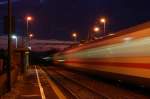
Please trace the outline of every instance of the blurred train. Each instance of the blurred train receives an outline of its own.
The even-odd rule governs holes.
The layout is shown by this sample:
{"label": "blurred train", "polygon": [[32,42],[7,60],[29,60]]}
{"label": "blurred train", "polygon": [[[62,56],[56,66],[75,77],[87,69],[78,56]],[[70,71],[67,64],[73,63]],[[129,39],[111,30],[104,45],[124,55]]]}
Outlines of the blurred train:
{"label": "blurred train", "polygon": [[91,41],[87,43],[76,45],[75,47],[69,48],[63,51],[64,52],[57,53],[54,57],[55,64],[56,63],[63,64],[66,66],[76,68],[80,68],[80,69],[98,73],[99,74],[105,77],[113,79],[131,83],[135,85],[141,85],[146,87],[150,87],[150,22],[146,22],[146,23],[135,26],[115,33],[114,34],[110,34],[106,36],[95,41]]}

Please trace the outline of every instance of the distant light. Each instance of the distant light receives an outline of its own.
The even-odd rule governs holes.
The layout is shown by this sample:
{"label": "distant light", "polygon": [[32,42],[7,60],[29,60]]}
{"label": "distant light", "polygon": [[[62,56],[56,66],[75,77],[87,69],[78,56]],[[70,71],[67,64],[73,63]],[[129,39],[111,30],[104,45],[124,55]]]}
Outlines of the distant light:
{"label": "distant light", "polygon": [[66,60],[61,59],[56,61],[60,62],[64,62]]}
{"label": "distant light", "polygon": [[109,36],[116,35],[112,33],[110,34],[109,35]]}
{"label": "distant light", "polygon": [[48,60],[52,58],[53,57],[45,57],[41,59]]}
{"label": "distant light", "polygon": [[18,37],[16,35],[12,35],[12,39],[16,39]]}
{"label": "distant light", "polygon": [[124,41],[128,41],[132,39],[132,37],[127,37],[123,39]]}
{"label": "distant light", "polygon": [[29,37],[33,37],[34,36],[31,32],[31,34],[29,34]]}
{"label": "distant light", "polygon": [[29,54],[28,50],[27,52],[26,50],[25,54]]}
{"label": "distant light", "polygon": [[105,23],[106,21],[106,19],[104,18],[102,18],[101,17],[100,22]]}
{"label": "distant light", "polygon": [[73,33],[72,35],[73,37],[77,37],[77,33]]}
{"label": "distant light", "polygon": [[97,32],[101,31],[100,30],[100,28],[98,27],[94,27],[94,31]]}
{"label": "distant light", "polygon": [[31,15],[30,17],[29,15],[27,18],[27,21],[31,21],[32,19]]}
{"label": "distant light", "polygon": [[28,49],[31,50],[31,46],[29,46]]}

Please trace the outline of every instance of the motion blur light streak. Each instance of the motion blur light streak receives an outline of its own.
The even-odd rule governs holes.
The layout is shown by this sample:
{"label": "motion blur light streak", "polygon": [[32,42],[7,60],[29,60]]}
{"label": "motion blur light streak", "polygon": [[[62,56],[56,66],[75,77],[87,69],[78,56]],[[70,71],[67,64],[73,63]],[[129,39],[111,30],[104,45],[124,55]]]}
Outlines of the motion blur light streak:
{"label": "motion blur light streak", "polygon": [[[56,54],[54,58],[55,61],[59,62],[58,60],[63,59],[64,59],[64,63],[60,63],[65,65],[65,66],[72,67],[81,68],[85,70],[92,71],[96,71],[104,76],[113,77],[113,79],[119,79],[137,84],[142,84],[150,87],[149,83],[150,81],[150,30],[150,22],[146,23],[141,25],[141,26],[142,27],[138,26],[131,28],[135,31],[131,31],[131,29],[129,29],[125,30],[114,36],[93,42],[90,42],[81,46],[71,48],[65,51],[60,54]],[[109,74],[109,73],[113,73],[114,74]]]}
{"label": "motion blur light streak", "polygon": [[[106,46],[102,47],[93,48],[82,51],[75,53],[72,54],[67,56],[68,57],[73,57],[88,58],[96,58],[100,57],[98,58],[105,57],[119,57],[134,56],[132,55],[137,56],[150,56],[149,49],[150,51],[150,37],[147,37],[139,40],[135,40],[131,42],[125,43],[120,43]],[[144,47],[147,46],[146,48]],[[130,50],[133,49],[135,50]]]}
{"label": "motion blur light streak", "polygon": [[123,39],[126,41],[128,41],[132,39],[131,37],[127,37]]}

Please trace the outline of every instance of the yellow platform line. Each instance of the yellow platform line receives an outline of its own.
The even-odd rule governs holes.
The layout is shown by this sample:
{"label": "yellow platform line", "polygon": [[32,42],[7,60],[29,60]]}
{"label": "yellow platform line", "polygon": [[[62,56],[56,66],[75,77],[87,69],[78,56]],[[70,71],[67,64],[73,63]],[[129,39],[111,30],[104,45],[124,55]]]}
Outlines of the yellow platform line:
{"label": "yellow platform line", "polygon": [[54,91],[59,99],[68,99],[66,97],[57,86],[50,78],[48,81]]}
{"label": "yellow platform line", "polygon": [[[63,93],[58,87],[57,84],[55,84],[53,80],[49,77],[48,78],[47,74],[43,71],[44,72],[49,84],[59,99],[67,99],[65,95]],[[41,68],[41,70],[42,70],[42,69]]]}

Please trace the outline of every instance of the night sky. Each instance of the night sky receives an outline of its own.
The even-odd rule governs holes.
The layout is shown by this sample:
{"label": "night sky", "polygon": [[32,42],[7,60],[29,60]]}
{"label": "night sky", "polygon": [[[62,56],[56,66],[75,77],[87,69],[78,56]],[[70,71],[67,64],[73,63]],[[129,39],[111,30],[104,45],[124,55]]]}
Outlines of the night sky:
{"label": "night sky", "polygon": [[[150,21],[150,0],[13,0],[13,15],[16,16],[16,33],[21,36],[23,32],[25,34],[26,24],[25,16],[29,15],[33,16],[34,20],[31,22],[30,27],[30,31],[35,34],[35,38],[42,39],[50,39],[67,40],[71,40],[71,33],[74,32],[78,32],[80,36],[79,39],[85,39],[87,36],[87,32],[91,32],[92,27],[96,24],[98,24],[98,19],[103,16],[107,18],[107,29],[106,27],[107,32],[114,32],[119,30],[125,28],[141,23],[148,21]],[[7,16],[7,4],[6,0],[0,0],[0,35],[4,34],[3,31],[3,16]]]}

